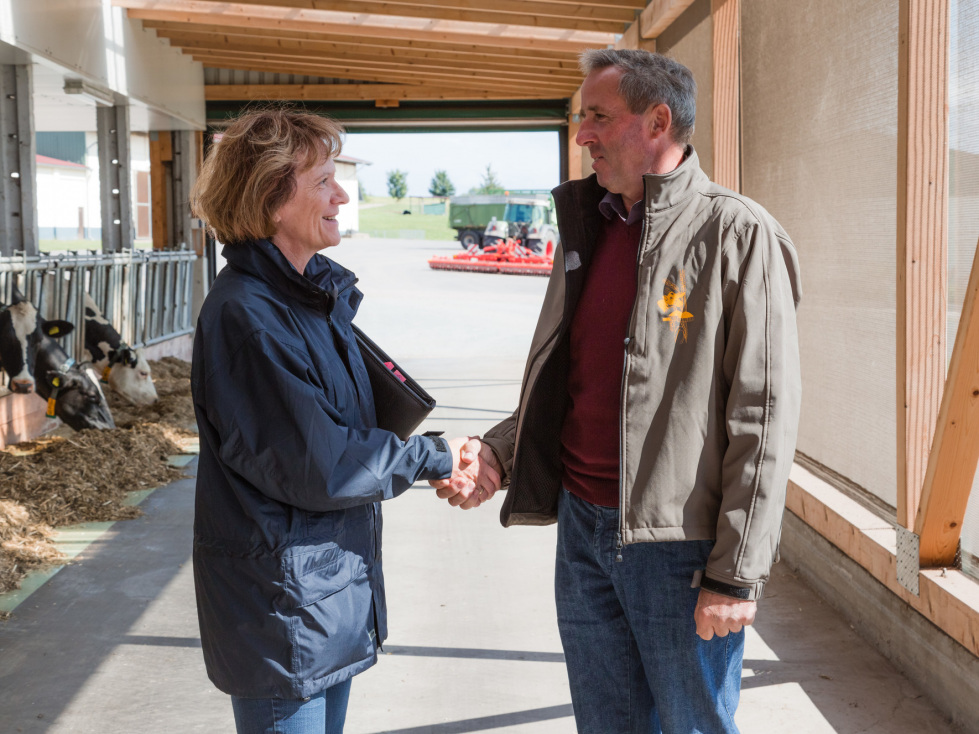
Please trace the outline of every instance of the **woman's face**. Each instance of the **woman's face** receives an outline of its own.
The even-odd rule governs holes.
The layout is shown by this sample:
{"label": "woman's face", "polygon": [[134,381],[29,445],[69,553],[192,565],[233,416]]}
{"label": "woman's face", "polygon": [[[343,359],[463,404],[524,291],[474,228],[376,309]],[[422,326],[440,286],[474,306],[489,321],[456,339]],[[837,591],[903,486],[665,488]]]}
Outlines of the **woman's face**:
{"label": "woman's face", "polygon": [[277,246],[312,254],[325,248],[337,245],[341,240],[339,225],[336,218],[340,206],[348,202],[349,198],[336,179],[336,170],[333,158],[326,158],[307,170],[296,173],[296,187],[293,196],[282,205],[273,217],[276,227],[274,239]]}

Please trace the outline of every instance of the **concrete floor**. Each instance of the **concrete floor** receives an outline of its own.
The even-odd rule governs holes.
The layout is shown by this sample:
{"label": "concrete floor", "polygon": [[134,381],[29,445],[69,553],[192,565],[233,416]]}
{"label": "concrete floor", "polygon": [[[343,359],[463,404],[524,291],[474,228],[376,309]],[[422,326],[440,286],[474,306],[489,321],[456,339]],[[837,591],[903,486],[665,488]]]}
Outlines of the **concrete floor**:
{"label": "concrete floor", "polygon": [[[420,485],[385,507],[385,550],[390,636],[379,664],[353,681],[347,734],[491,732],[574,732],[574,726],[552,598],[555,527],[502,529],[498,521],[499,501],[467,513],[449,507]],[[234,731],[229,700],[209,683],[201,660],[190,563],[193,480],[184,480],[155,491],[143,504],[145,517],[120,523],[18,607],[0,630],[0,732],[114,734]],[[440,402],[425,428],[445,430],[448,435],[480,433],[510,412],[516,402],[522,367],[546,281],[542,278],[432,272],[423,262],[429,254],[456,252],[448,246],[424,242],[350,240],[332,254],[357,272],[367,297],[357,323],[399,360]],[[784,568],[777,566],[754,628],[749,629],[741,704],[737,718],[743,732],[918,734],[956,731],[891,665],[857,637],[841,618]]]}

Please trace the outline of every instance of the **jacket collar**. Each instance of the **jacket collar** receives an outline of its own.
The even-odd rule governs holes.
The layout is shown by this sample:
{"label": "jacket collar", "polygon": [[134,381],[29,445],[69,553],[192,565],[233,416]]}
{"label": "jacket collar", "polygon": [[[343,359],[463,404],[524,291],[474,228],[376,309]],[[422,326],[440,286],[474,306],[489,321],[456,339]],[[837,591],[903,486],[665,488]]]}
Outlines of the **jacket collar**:
{"label": "jacket collar", "polygon": [[363,297],[360,291],[352,287],[357,280],[354,274],[328,258],[318,253],[311,258],[302,276],[292,265],[277,247],[267,238],[223,247],[222,255],[234,269],[247,273],[267,283],[285,295],[295,298],[308,305],[320,308],[330,314],[340,297],[345,299],[355,311]]}
{"label": "jacket collar", "polygon": [[[684,160],[677,168],[667,174],[643,174],[646,213],[660,211],[676,205],[690,196],[704,190],[710,181],[700,167],[697,154],[693,147],[688,144]],[[577,216],[583,215],[590,218],[593,210],[597,212],[600,203],[608,192],[597,183],[597,176],[593,174],[585,178],[566,182],[552,191],[557,208],[563,203],[579,208]]]}
{"label": "jacket collar", "polygon": [[699,159],[693,147],[688,145],[685,152],[685,158],[675,170],[665,174],[648,173],[643,175],[645,196],[645,209],[647,213],[665,210],[679,203],[704,189],[710,181],[699,165]]}

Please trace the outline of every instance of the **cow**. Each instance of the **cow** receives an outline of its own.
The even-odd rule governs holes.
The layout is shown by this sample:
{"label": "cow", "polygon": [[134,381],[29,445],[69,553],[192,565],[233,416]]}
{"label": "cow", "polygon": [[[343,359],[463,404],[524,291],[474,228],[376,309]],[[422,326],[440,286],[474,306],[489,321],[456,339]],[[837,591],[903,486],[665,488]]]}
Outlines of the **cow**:
{"label": "cow", "polygon": [[134,349],[123,342],[120,334],[104,316],[92,298],[85,293],[84,313],[85,335],[83,361],[90,362],[105,383],[122,397],[137,406],[147,406],[157,401],[158,397],[151,375],[150,365],[140,351]]}
{"label": "cow", "polygon": [[0,364],[8,375],[10,390],[15,393],[32,393],[35,388],[35,359],[38,345],[43,337],[61,338],[72,332],[74,327],[70,322],[58,320],[50,321],[39,318],[36,307],[28,301],[15,288],[11,305],[5,306],[0,302]]}
{"label": "cow", "polygon": [[96,383],[67,353],[54,338],[70,334],[74,326],[67,321],[47,321],[40,317],[35,306],[24,298],[15,287],[11,305],[0,304],[0,362],[10,378],[12,391],[24,393],[35,392],[48,402],[48,416],[57,416],[74,430],[115,428],[115,424],[103,396]]}

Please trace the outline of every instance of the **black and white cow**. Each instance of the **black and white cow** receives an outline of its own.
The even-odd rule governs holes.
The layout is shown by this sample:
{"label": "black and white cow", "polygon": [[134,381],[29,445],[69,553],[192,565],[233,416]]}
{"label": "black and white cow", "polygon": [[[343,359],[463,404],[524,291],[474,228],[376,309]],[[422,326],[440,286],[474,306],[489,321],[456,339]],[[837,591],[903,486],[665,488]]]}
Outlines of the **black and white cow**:
{"label": "black and white cow", "polygon": [[137,406],[149,405],[157,401],[158,397],[151,375],[150,365],[140,351],[134,349],[123,342],[121,336],[104,316],[92,298],[86,293],[85,298],[85,349],[83,359],[91,363],[95,370],[110,387],[125,399]]}
{"label": "black and white cow", "polygon": [[60,338],[73,332],[73,325],[66,321],[49,321],[39,318],[37,308],[23,297],[15,288],[11,305],[5,306],[0,302],[0,364],[8,375],[10,391],[17,393],[32,393],[35,388],[35,364],[37,349],[42,338],[47,337]]}
{"label": "black and white cow", "polygon": [[73,325],[63,321],[46,321],[39,316],[36,308],[15,289],[12,302],[9,306],[0,305],[0,362],[10,378],[12,389],[17,392],[34,392],[47,401],[50,415],[55,415],[75,430],[88,428],[103,429],[116,427],[102,394],[94,380],[82,370],[53,337],[65,336],[73,330]]}

